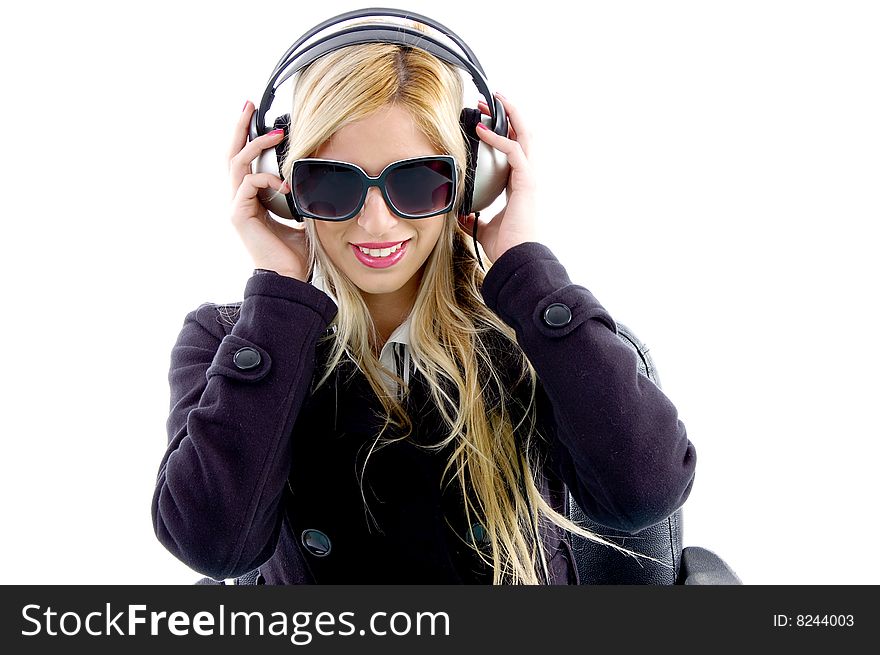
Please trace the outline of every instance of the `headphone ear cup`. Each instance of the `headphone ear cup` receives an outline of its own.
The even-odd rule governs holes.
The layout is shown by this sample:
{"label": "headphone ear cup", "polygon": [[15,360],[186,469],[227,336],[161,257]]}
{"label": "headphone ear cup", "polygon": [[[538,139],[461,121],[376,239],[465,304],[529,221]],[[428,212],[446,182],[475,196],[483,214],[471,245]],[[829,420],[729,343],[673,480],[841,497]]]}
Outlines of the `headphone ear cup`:
{"label": "headphone ear cup", "polygon": [[[273,129],[283,129],[284,135],[281,141],[273,147],[268,148],[262,151],[256,160],[254,173],[267,173],[281,177],[281,168],[288,149],[289,138],[290,114],[283,114],[275,119]],[[259,199],[268,210],[282,218],[302,222],[303,218],[296,212],[291,191],[283,195],[271,189],[261,189],[258,193]]]}
{"label": "headphone ear cup", "polygon": [[460,121],[468,146],[468,165],[464,199],[460,213],[465,216],[472,212],[485,210],[506,188],[510,172],[510,168],[505,154],[483,142],[476,134],[476,124],[481,122],[491,129],[491,120],[488,116],[484,122],[482,112],[476,109],[464,108],[460,115]]}
{"label": "headphone ear cup", "polygon": [[476,124],[480,119],[481,111],[469,108],[463,108],[460,114],[460,124],[465,137],[467,148],[467,161],[463,197],[458,216],[466,216],[471,213],[473,205],[473,197],[475,177],[479,150],[479,138],[476,133]]}

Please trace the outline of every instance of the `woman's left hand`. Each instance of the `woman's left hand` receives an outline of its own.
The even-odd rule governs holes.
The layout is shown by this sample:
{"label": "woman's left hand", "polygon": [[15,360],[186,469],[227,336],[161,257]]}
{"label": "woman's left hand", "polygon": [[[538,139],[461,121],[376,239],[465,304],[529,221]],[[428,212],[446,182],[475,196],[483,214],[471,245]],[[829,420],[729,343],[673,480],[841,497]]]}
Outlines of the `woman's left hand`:
{"label": "woman's left hand", "polygon": [[[507,138],[494,133],[491,129],[477,127],[476,131],[482,141],[505,154],[511,169],[510,175],[506,189],[507,205],[489,221],[480,218],[477,228],[477,239],[489,259],[494,263],[509,249],[524,242],[536,241],[537,234],[535,225],[537,208],[536,185],[533,169],[529,161],[530,134],[518,110],[508,99],[496,93],[506,112],[509,126]],[[472,237],[474,213],[459,221],[464,230]],[[485,101],[480,100],[478,107],[483,114],[491,115]]]}

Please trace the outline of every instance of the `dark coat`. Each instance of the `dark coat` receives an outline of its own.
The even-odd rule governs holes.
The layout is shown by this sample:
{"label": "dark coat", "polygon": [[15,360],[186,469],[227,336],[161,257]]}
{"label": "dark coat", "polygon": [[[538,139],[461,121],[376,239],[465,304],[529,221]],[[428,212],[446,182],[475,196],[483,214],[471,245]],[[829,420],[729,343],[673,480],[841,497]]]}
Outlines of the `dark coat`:
{"label": "dark coat", "polygon": [[[156,536],[169,551],[193,569],[216,580],[240,576],[258,567],[268,584],[335,583],[491,583],[491,575],[457,539],[468,535],[457,486],[439,490],[440,473],[449,453],[429,454],[404,441],[371,453],[362,489],[358,482],[365,453],[376,435],[378,402],[361,373],[340,367],[336,377],[312,394],[323,352],[316,345],[338,309],[327,293],[292,277],[255,273],[246,283],[243,302],[226,305],[204,303],[188,314],[171,355],[168,448],[160,466],[151,508]],[[539,374],[538,421],[550,438],[547,463],[539,478],[543,498],[558,511],[566,513],[568,488],[585,514],[604,526],[635,532],[665,519],[686,501],[693,483],[697,455],[673,404],[656,385],[638,372],[636,354],[619,339],[615,322],[587,288],[574,284],[549,248],[535,241],[510,248],[487,272],[481,292],[486,305],[516,331],[518,342]],[[440,424],[421,374],[412,377],[408,407],[414,419],[414,443],[437,442]],[[552,584],[577,584],[572,552],[560,528],[544,525],[541,536],[549,552]],[[234,324],[223,317],[235,310]]]}

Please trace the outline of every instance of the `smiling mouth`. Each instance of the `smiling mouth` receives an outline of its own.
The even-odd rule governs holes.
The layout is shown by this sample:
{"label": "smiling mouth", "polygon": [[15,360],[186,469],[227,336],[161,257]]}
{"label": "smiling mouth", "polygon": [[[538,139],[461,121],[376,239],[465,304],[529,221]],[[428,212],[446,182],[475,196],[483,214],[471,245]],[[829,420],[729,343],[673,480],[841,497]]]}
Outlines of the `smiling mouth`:
{"label": "smiling mouth", "polygon": [[384,248],[368,248],[354,244],[349,244],[360,251],[361,253],[375,257],[385,257],[399,251],[411,238],[397,243],[393,246]]}

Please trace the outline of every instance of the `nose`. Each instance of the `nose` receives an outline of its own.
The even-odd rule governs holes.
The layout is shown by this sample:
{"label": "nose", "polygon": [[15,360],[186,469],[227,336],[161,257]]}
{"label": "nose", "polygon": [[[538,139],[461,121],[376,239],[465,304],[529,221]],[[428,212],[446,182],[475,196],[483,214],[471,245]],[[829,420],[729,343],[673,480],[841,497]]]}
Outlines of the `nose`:
{"label": "nose", "polygon": [[378,187],[371,187],[368,191],[362,210],[357,219],[359,225],[376,240],[380,240],[383,235],[393,232],[400,219],[397,215],[393,213],[385,201],[381,191]]}

